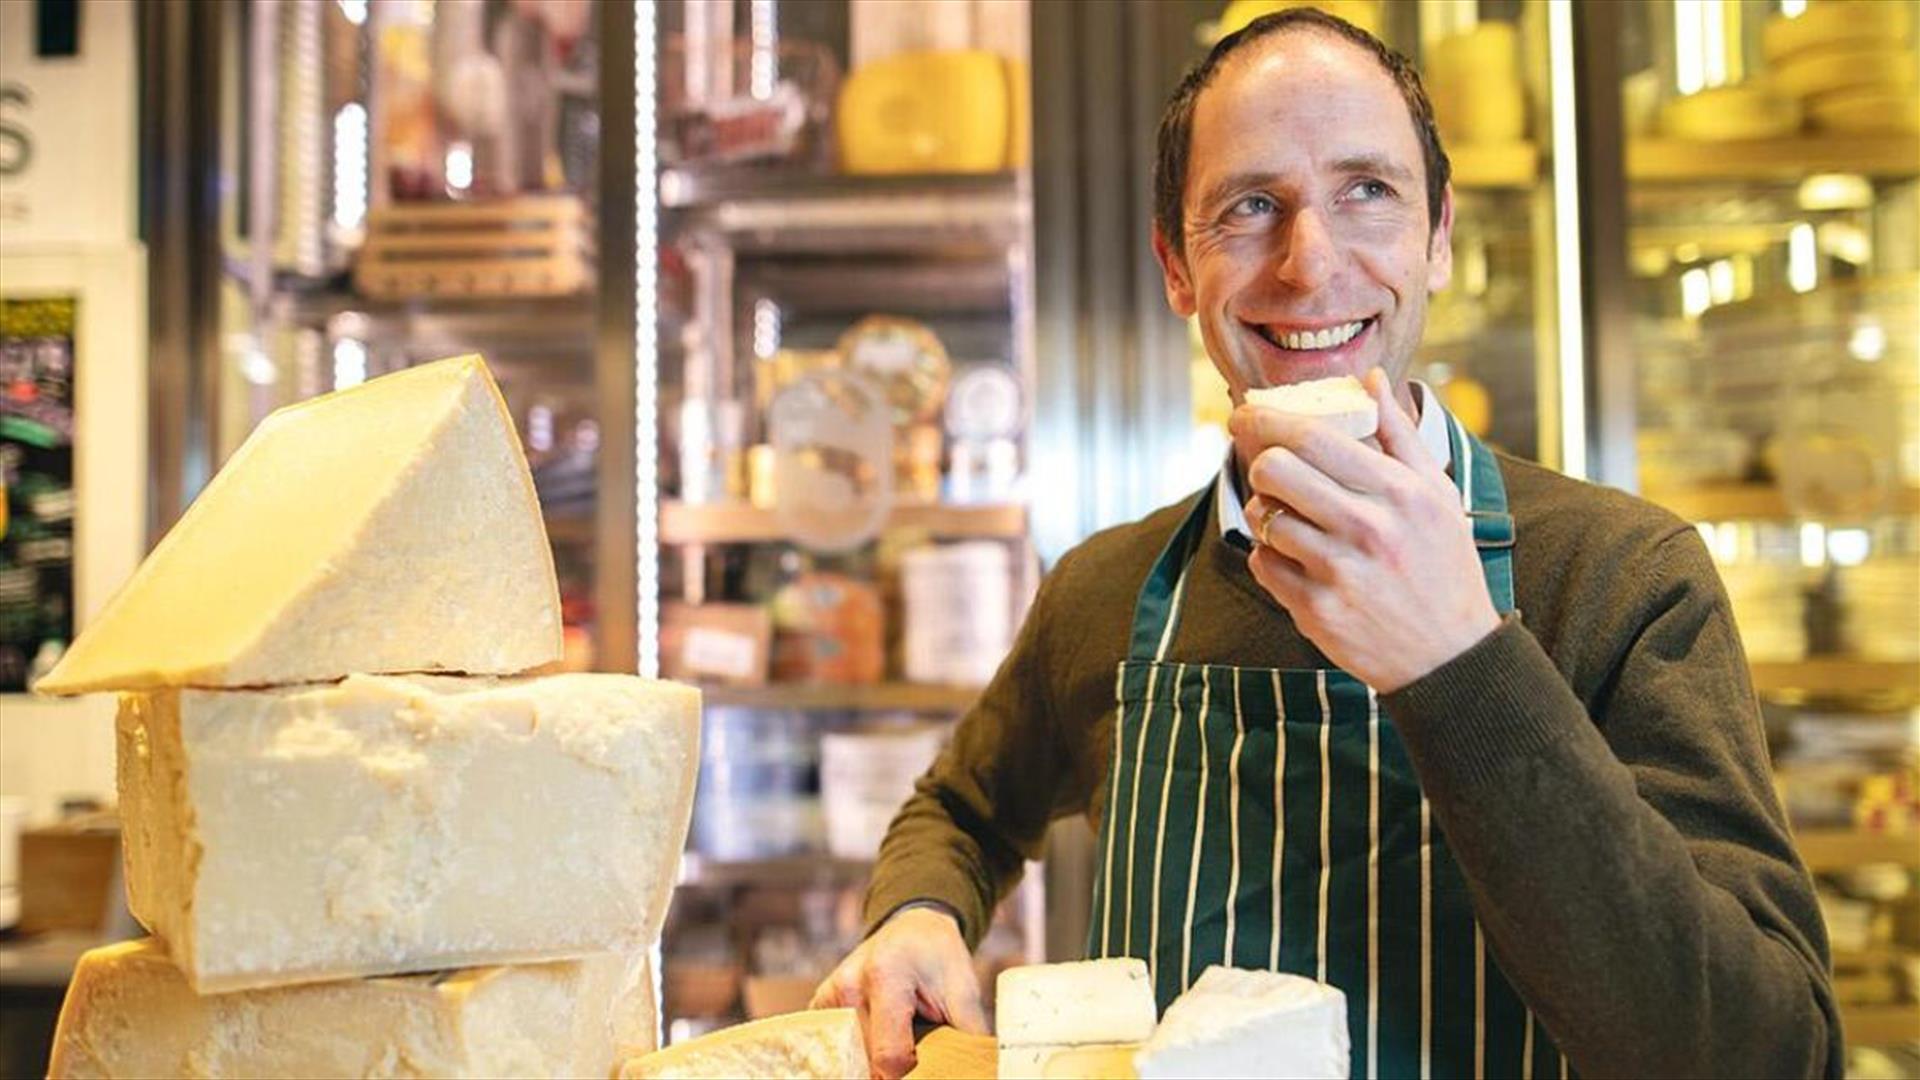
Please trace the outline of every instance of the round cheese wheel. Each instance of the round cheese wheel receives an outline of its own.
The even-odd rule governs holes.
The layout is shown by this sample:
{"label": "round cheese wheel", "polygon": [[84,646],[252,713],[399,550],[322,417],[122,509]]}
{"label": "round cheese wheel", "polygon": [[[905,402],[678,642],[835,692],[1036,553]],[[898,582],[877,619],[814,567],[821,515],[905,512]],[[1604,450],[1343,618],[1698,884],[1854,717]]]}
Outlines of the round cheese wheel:
{"label": "round cheese wheel", "polygon": [[1778,96],[1756,83],[1712,88],[1666,103],[1661,112],[1662,129],[1672,137],[1708,141],[1776,138],[1793,134],[1799,129],[1802,116],[1798,102]]}
{"label": "round cheese wheel", "polygon": [[1895,43],[1883,43],[1875,45],[1842,46],[1803,52],[1776,66],[1771,75],[1771,84],[1779,93],[1802,99],[1843,90],[1872,86],[1895,88],[1912,88],[1915,82],[1915,61],[1912,53]]}
{"label": "round cheese wheel", "polygon": [[1853,134],[1905,133],[1920,134],[1920,98],[1910,89],[1870,87],[1823,95],[1808,104],[1808,113],[1815,126],[1828,131]]}
{"label": "round cheese wheel", "polygon": [[1768,19],[1762,26],[1762,52],[1767,61],[1774,62],[1804,51],[1842,44],[1896,44],[1904,40],[1911,30],[1912,6],[1908,3],[1885,0],[1817,0],[1796,17],[1775,16]]}

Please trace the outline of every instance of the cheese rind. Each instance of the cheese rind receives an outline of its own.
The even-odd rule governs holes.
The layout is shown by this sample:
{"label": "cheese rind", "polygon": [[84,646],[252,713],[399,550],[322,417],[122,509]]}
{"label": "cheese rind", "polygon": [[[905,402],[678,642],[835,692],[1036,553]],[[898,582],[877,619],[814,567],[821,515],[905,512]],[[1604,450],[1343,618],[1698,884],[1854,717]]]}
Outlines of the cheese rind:
{"label": "cheese rind", "polygon": [[336,982],[203,997],[194,994],[157,940],[145,939],[92,950],[77,965],[58,1024],[47,1075],[52,1078],[155,1076],[240,1077],[420,1077],[609,1076],[619,1060],[655,1046],[653,983],[646,951],[543,964]]}
{"label": "cheese rind", "polygon": [[998,1080],[1108,1080],[1112,1078],[1133,1079],[1132,1058],[1141,1043],[1121,1043],[1008,1045],[998,1049]]}
{"label": "cheese rind", "polygon": [[258,691],[163,690],[122,695],[116,738],[129,900],[134,915],[163,940],[194,988],[203,993],[396,972],[554,959],[640,947],[658,936],[687,828],[698,758],[700,696],[694,688],[620,675],[577,674],[523,679],[432,676],[354,676],[337,685]]}
{"label": "cheese rind", "polygon": [[848,1008],[812,1010],[775,1016],[727,1028],[624,1062],[619,1073],[621,1080],[695,1080],[761,1077],[804,1078],[815,1080],[862,1080],[871,1075],[855,1010]]}
{"label": "cheese rind", "polygon": [[1008,968],[997,976],[995,998],[996,1034],[1003,1053],[1012,1046],[1100,1044],[1143,1041],[1152,1033],[1157,1015],[1151,980],[1145,962],[1129,957]]}
{"label": "cheese rind", "polygon": [[1378,405],[1362,384],[1351,376],[1339,376],[1272,387],[1249,389],[1245,395],[1245,403],[1311,418],[1332,425],[1356,440],[1375,435],[1378,427]]}
{"label": "cheese rind", "polygon": [[551,662],[561,656],[561,625],[552,556],[526,461],[504,402],[480,358],[475,355],[416,367],[279,410],[262,422],[35,690],[53,695],[172,686],[257,686],[337,679],[356,672],[516,673]]}
{"label": "cheese rind", "polygon": [[1292,1077],[1307,1080],[1347,1080],[1350,1064],[1345,995],[1338,989],[1303,977],[1275,972],[1234,969],[1216,965],[1208,967],[1189,989],[1169,1006],[1161,1023],[1134,1060],[1141,1080],[1221,1077]]}

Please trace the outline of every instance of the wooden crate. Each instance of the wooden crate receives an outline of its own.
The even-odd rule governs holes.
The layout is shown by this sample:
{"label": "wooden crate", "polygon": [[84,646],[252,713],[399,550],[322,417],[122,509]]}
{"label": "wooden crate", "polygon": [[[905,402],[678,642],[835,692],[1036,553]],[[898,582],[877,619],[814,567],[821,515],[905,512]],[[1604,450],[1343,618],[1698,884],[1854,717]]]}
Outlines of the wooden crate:
{"label": "wooden crate", "polygon": [[424,297],[551,297],[578,293],[591,285],[591,237],[583,200],[573,195],[516,196],[479,202],[398,204],[370,213],[366,240],[355,262],[355,284],[360,294],[377,299],[408,299]]}

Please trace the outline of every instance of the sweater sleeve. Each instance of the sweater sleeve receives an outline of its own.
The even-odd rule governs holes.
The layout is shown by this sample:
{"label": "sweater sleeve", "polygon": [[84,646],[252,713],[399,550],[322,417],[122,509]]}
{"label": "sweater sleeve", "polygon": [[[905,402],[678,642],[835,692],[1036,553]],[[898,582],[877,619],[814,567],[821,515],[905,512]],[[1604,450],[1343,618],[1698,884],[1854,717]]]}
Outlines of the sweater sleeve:
{"label": "sweater sleeve", "polygon": [[1013,646],[979,700],[961,719],[950,742],[893,820],[883,842],[863,905],[868,934],[899,908],[916,901],[936,901],[953,909],[969,947],[976,946],[987,930],[995,904],[1017,881],[1025,860],[1039,858],[1048,826],[1070,794],[1061,780],[1071,773],[1058,733],[1048,677],[1051,622],[1058,582],[1074,556],[1070,554],[1043,583]]}
{"label": "sweater sleeve", "polygon": [[1517,615],[1460,657],[1381,701],[1403,736],[1500,966],[1581,1075],[1842,1075],[1842,1047],[1828,976],[1827,943],[1809,877],[1796,854],[1773,788],[1754,692],[1729,607],[1705,547],[1690,528],[1666,535],[1608,585],[1646,591],[1610,638],[1625,645],[1588,707]]}

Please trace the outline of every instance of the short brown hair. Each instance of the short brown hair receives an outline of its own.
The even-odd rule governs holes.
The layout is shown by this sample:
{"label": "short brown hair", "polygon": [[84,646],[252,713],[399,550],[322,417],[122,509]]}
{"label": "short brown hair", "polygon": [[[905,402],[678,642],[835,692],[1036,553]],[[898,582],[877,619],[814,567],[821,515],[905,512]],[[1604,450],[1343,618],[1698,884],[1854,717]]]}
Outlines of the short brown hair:
{"label": "short brown hair", "polygon": [[1367,31],[1316,8],[1299,7],[1266,14],[1217,42],[1206,56],[1189,70],[1165,106],[1158,128],[1154,182],[1154,221],[1175,251],[1184,253],[1183,207],[1193,116],[1198,98],[1230,56],[1266,38],[1291,30],[1316,30],[1329,33],[1366,49],[1392,78],[1402,94],[1422,146],[1425,169],[1430,230],[1438,225],[1451,167],[1436,125],[1432,106],[1412,61]]}

